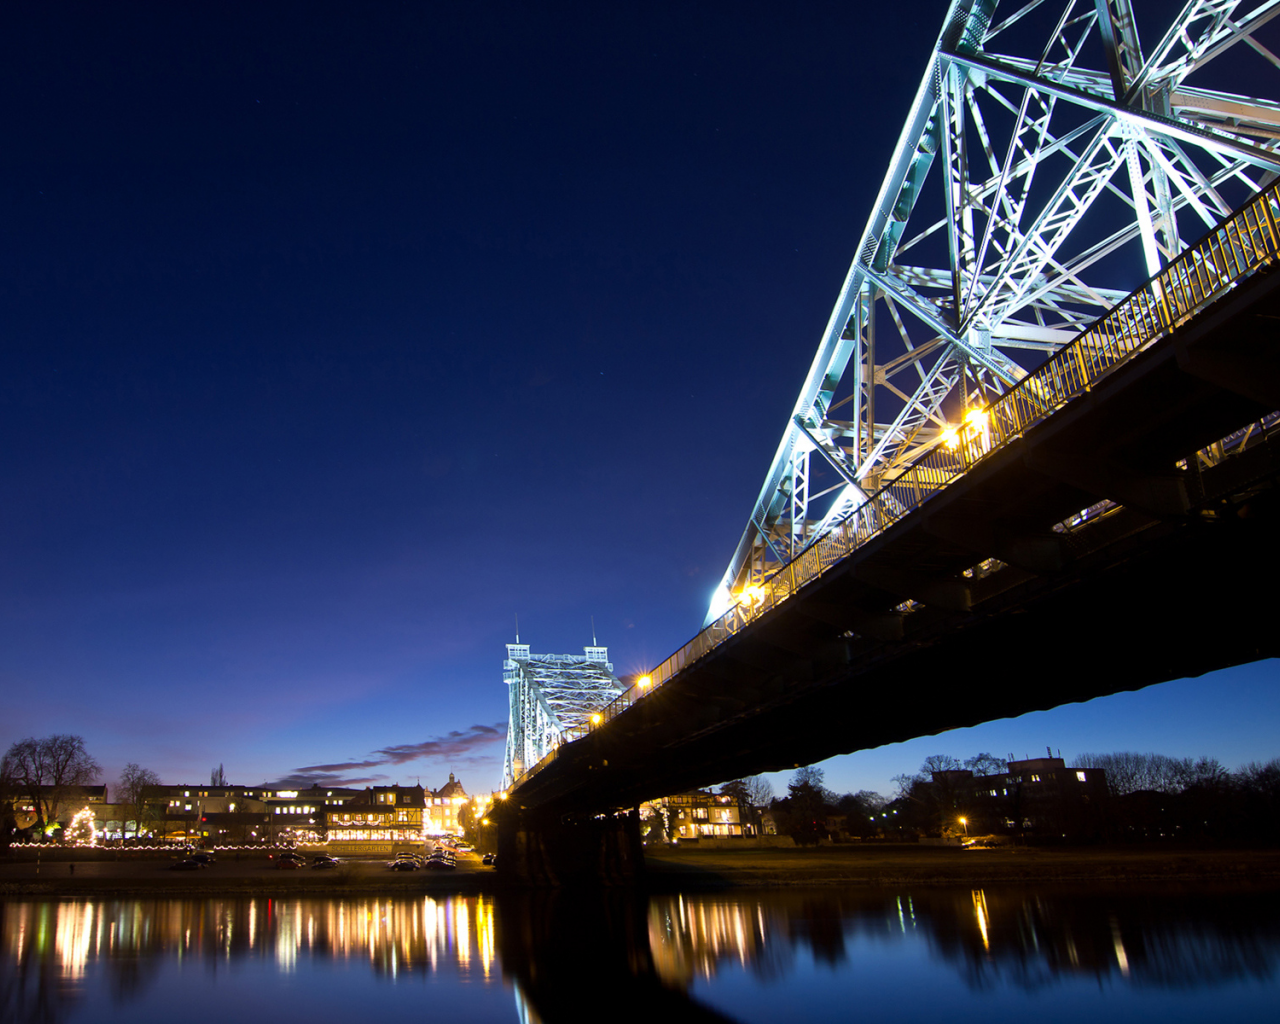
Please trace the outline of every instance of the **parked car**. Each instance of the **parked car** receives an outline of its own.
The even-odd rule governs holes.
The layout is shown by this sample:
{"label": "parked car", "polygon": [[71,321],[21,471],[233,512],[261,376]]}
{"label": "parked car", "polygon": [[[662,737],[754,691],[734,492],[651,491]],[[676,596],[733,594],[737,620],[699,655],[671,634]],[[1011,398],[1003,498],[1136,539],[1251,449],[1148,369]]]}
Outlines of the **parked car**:
{"label": "parked car", "polygon": [[388,865],[391,870],[406,871],[412,871],[419,869],[419,864],[415,861],[411,859],[394,860]]}
{"label": "parked car", "polygon": [[482,858],[482,863],[485,865],[496,866],[496,853],[485,853]]}
{"label": "parked car", "polygon": [[200,870],[206,868],[205,864],[192,858],[184,858],[183,860],[177,861],[169,866],[169,870]]}
{"label": "parked car", "polygon": [[326,854],[314,856],[311,865],[312,869],[329,869],[338,867],[340,863],[338,859]]}
{"label": "parked car", "polygon": [[215,857],[211,854],[202,852],[198,852],[191,855],[188,859],[196,861],[205,866],[209,866],[215,862]]}
{"label": "parked car", "polygon": [[439,857],[433,856],[427,860],[426,868],[436,870],[447,870],[456,868],[456,862],[454,859],[442,856]]}

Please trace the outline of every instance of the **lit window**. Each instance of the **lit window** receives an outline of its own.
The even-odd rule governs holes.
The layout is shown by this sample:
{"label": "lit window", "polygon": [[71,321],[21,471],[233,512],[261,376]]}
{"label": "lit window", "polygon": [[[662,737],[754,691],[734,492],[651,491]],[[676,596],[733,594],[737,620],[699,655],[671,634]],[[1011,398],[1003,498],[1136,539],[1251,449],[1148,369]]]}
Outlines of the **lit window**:
{"label": "lit window", "polygon": [[1085,772],[1081,771],[1077,771],[1076,774],[1077,781],[1082,782],[1087,781]]}

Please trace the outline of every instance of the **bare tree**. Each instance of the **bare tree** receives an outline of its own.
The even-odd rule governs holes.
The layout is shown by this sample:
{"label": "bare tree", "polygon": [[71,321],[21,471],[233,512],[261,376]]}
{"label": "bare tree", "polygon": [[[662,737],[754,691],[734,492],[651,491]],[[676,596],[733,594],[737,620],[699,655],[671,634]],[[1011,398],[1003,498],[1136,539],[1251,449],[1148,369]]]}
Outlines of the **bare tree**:
{"label": "bare tree", "polygon": [[769,781],[762,776],[757,775],[738,779],[722,784],[719,790],[721,794],[730,796],[746,807],[762,808],[768,806],[774,795],[773,787]]}
{"label": "bare tree", "polygon": [[820,792],[824,787],[824,770],[815,766],[811,765],[799,768],[793,774],[788,786],[807,785]]}
{"label": "bare tree", "polygon": [[[147,787],[160,785],[161,780],[157,774],[132,762],[126,764],[122,770],[118,784],[120,798],[119,802],[125,805],[134,823],[134,831],[135,837],[141,833],[146,815],[146,806],[143,793]],[[127,820],[125,824],[127,830]]]}
{"label": "bare tree", "polygon": [[214,787],[224,787],[228,786],[224,770],[224,766],[220,763],[216,768],[211,771],[210,785]]}
{"label": "bare tree", "polygon": [[972,771],[975,776],[984,776],[1004,774],[1008,771],[1008,761],[986,752],[982,752],[964,761],[964,767]]}
{"label": "bare tree", "polygon": [[43,833],[49,820],[54,817],[71,789],[92,784],[101,774],[101,766],[88,754],[82,737],[68,734],[55,734],[41,739],[29,738],[13,743],[6,755],[16,786],[29,795],[36,810],[38,830]]}
{"label": "bare tree", "polygon": [[1143,754],[1129,751],[1104,754],[1081,754],[1075,759],[1078,766],[1104,769],[1109,790],[1114,797],[1146,790],[1169,794],[1179,792],[1202,775],[1211,776],[1221,773],[1221,766],[1207,758],[1195,763],[1191,758],[1178,759],[1155,753]]}
{"label": "bare tree", "polygon": [[768,779],[761,775],[745,778],[747,796],[751,805],[757,808],[766,808],[774,797],[774,791],[772,785]]}

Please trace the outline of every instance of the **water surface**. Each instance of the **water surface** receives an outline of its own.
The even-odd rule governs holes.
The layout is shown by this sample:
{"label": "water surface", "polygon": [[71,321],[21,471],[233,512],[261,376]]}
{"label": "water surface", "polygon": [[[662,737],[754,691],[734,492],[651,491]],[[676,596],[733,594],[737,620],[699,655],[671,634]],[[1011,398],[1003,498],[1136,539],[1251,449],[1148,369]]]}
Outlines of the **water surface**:
{"label": "water surface", "polygon": [[632,894],[531,893],[439,898],[20,901],[0,902],[0,1021],[353,1021],[373,1015],[475,1022],[617,1020],[847,1021],[853,1015],[909,1020],[987,1021],[995,1017],[1096,1024],[1157,1014],[1162,1020],[1274,1021],[1280,1001],[1280,893],[1149,888],[1110,891],[1007,888],[832,889],[645,897]]}

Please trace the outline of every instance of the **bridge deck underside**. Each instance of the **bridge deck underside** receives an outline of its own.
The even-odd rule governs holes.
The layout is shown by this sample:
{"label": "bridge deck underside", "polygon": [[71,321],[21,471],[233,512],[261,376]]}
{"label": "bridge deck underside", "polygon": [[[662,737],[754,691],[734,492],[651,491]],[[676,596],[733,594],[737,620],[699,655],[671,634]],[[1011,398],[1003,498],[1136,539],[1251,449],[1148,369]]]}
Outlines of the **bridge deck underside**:
{"label": "bridge deck underside", "polygon": [[[1280,272],[1260,274],[1008,447],[620,716],[588,737],[563,747],[555,761],[520,785],[513,795],[525,811],[553,814],[622,807],[658,795],[1126,690],[1278,654],[1272,591],[1280,566],[1275,483],[1280,462],[1280,437],[1204,471],[1180,471],[1175,463],[1280,407],[1280,361],[1275,354],[1280,312]],[[1056,533],[1052,527],[1106,498],[1120,506],[1074,530]],[[1006,564],[993,573],[964,574],[989,558]]]}

